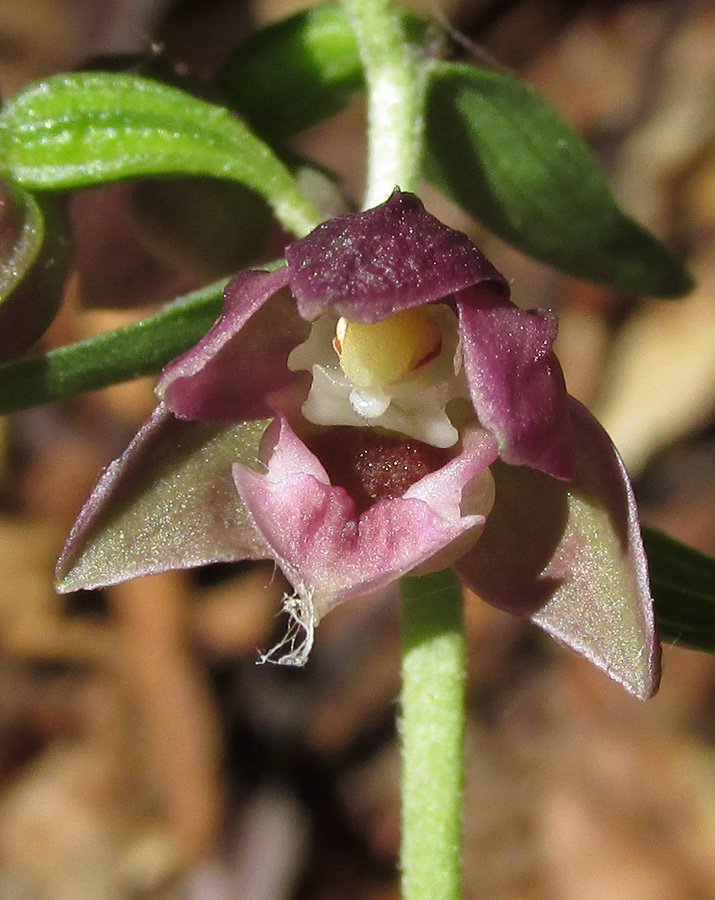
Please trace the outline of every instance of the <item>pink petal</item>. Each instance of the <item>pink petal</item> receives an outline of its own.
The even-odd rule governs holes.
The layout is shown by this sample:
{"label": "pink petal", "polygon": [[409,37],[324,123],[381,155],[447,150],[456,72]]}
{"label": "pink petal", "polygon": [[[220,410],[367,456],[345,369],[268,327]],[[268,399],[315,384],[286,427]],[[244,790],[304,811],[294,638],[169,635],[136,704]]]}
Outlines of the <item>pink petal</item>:
{"label": "pink petal", "polygon": [[504,278],[463,233],[449,228],[430,215],[416,196],[396,190],[387,202],[365,212],[328,220],[306,237],[286,247],[286,257],[291,273],[291,286],[301,317],[313,321],[320,313],[328,310],[357,322],[376,322],[400,310],[439,300],[467,287],[486,281],[492,282],[497,290],[508,296],[508,287]]}
{"label": "pink petal", "polygon": [[273,415],[268,399],[271,393],[280,389],[297,377],[287,369],[287,358],[291,350],[307,337],[308,327],[297,315],[290,297],[276,293],[288,285],[289,269],[284,267],[273,272],[249,271],[239,273],[225,289],[223,313],[212,328],[199,343],[165,367],[156,390],[178,418],[205,421],[237,421]]}
{"label": "pink petal", "polygon": [[319,461],[295,435],[284,419],[277,419],[266,436],[275,446],[264,475],[240,464],[233,467],[234,478],[240,497],[276,561],[302,599],[311,604],[315,622],[337,603],[380,589],[421,564],[467,532],[484,524],[484,514],[461,515],[460,502],[463,488],[487,468],[496,456],[496,444],[490,436],[482,435],[449,464],[413,485],[403,498],[381,500],[357,518],[354,503],[344,488],[331,486]]}
{"label": "pink petal", "polygon": [[530,466],[556,478],[569,480],[574,470],[572,432],[566,388],[561,368],[552,348],[557,329],[556,319],[550,315],[524,311],[486,285],[462,291],[457,297],[464,366],[474,407],[481,424],[499,438],[501,459],[511,464]]}
{"label": "pink petal", "polygon": [[555,638],[573,648],[643,700],[656,692],[659,678],[659,650],[646,563],[633,494],[623,464],[605,432],[587,410],[571,398],[578,471],[571,486],[529,468],[498,465],[493,468],[497,484],[497,499],[480,542],[455,566],[461,578],[488,602],[512,613],[528,616]]}

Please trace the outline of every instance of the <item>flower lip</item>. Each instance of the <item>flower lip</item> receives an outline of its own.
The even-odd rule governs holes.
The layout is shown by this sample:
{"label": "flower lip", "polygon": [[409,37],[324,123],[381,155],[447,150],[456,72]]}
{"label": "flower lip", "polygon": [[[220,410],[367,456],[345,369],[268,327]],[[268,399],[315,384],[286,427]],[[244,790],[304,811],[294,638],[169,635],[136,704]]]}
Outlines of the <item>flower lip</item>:
{"label": "flower lip", "polygon": [[400,497],[423,476],[445,466],[455,453],[420,441],[395,435],[381,429],[349,426],[335,426],[310,435],[305,440],[306,446],[320,459],[332,485],[344,487],[355,502],[358,512],[362,513],[379,500]]}
{"label": "flower lip", "polygon": [[476,479],[484,479],[491,484],[490,466],[497,456],[496,440],[482,429],[469,436],[461,453],[441,467],[421,477],[399,497],[380,499],[360,515],[350,494],[343,487],[332,485],[324,466],[292,430],[286,420],[279,415],[266,433],[266,443],[272,448],[265,475],[241,464],[233,467],[234,480],[244,506],[274,558],[299,595],[313,610],[316,623],[333,605],[378,589],[425,562],[467,534],[483,527],[494,498],[489,489],[478,492],[478,503],[465,514],[461,510],[463,490]]}

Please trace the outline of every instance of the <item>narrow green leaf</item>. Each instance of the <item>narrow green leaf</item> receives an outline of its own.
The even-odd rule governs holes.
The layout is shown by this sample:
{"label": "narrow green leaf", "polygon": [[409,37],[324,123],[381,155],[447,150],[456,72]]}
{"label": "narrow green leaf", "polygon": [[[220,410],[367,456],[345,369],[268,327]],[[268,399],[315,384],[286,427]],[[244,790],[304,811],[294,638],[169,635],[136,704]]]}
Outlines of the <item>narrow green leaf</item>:
{"label": "narrow green leaf", "polygon": [[62,347],[35,358],[23,359],[0,366],[0,415],[61,399],[83,391],[93,390],[145,375],[155,374],[172,359],[196,343],[220,314],[222,292],[227,281],[223,280],[168,304],[153,316],[139,323],[102,334],[78,343]]}
{"label": "narrow green leaf", "polygon": [[657,619],[662,639],[669,642],[715,653],[715,560],[655,530],[646,528],[642,531],[649,559],[653,594],[655,599]]}
{"label": "narrow green leaf", "polygon": [[426,174],[433,183],[496,234],[524,252],[573,275],[635,293],[662,297],[683,295],[692,287],[691,276],[674,254],[618,207],[607,183],[586,144],[543,98],[520,80],[463,64],[439,63],[433,67],[428,88]]}
{"label": "narrow green leaf", "polygon": [[265,198],[284,227],[301,237],[318,224],[322,218],[307,200],[288,171],[271,149],[225,108],[198,99],[178,89],[131,74],[81,73],[58,76],[29,87],[6,106],[0,118],[0,157],[4,170],[23,186],[38,190],[59,190],[82,187],[121,179],[161,175],[199,175],[238,181]]}

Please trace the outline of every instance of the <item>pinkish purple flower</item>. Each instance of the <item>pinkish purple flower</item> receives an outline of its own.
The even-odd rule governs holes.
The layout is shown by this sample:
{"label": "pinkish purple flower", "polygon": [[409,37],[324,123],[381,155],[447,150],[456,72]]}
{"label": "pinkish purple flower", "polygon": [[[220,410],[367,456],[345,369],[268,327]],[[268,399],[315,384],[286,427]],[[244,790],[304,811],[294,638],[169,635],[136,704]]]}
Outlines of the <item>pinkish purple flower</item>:
{"label": "pinkish purple flower", "polygon": [[122,458],[109,467],[80,516],[59,563],[60,590],[104,585],[137,575],[225,560],[271,558],[295,589],[285,605],[308,635],[292,660],[305,658],[316,622],[337,603],[384,588],[403,575],[453,565],[463,581],[492,605],[529,618],[588,658],[639,697],[649,697],[658,685],[659,651],[634,498],[621,459],[594,418],[568,394],[552,348],[557,323],[551,314],[523,311],[510,302],[506,281],[464,235],[437,222],[413,195],[396,191],[386,203],[369,211],[328,221],[286,248],[286,265],[274,271],[243,271],[227,287],[223,314],[200,343],[166,367],[157,388],[162,402]]}

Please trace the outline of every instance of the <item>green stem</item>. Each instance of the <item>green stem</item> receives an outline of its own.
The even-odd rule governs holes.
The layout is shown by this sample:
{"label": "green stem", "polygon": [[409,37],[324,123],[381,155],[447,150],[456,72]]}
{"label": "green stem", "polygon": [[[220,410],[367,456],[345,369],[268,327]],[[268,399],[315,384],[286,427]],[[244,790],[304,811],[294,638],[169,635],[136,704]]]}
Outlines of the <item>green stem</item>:
{"label": "green stem", "polygon": [[418,578],[402,578],[403,673],[401,730],[403,754],[402,797],[402,900],[459,900],[462,896],[462,814],[464,763],[465,682],[465,651],[462,618],[462,601],[460,585],[450,569]]}
{"label": "green stem", "polygon": [[226,283],[225,279],[178,299],[165,306],[146,320],[89,338],[81,342],[61,347],[39,356],[19,359],[0,366],[0,415],[62,399],[84,391],[94,390],[142,376],[155,374],[172,359],[192,346],[204,335],[221,311],[222,293]]}
{"label": "green stem", "polygon": [[401,18],[391,0],[343,0],[343,5],[357,39],[367,87],[368,121],[368,152],[365,208],[370,208],[384,201],[397,186],[406,191],[415,191],[419,187],[423,123],[423,105],[426,79],[424,67],[419,64],[415,50],[406,40]]}

